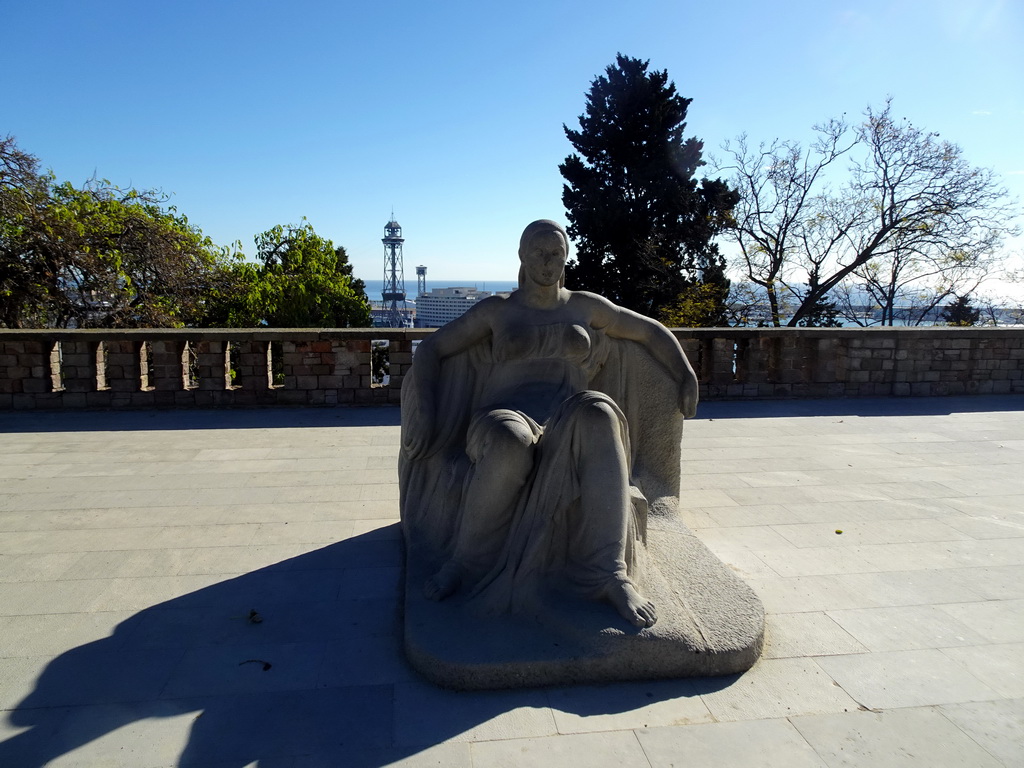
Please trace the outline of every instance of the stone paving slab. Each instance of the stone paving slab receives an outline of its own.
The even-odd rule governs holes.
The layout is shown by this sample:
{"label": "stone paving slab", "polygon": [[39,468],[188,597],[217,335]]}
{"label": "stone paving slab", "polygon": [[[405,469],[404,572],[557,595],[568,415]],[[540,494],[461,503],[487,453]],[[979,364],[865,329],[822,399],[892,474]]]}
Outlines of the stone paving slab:
{"label": "stone paving slab", "polygon": [[0,766],[213,767],[566,765],[1018,766],[1024,761],[1024,406],[1019,397],[706,403],[685,431],[683,456],[684,520],[703,542],[757,591],[767,611],[765,655],[747,674],[723,678],[465,693],[446,692],[420,679],[403,658],[399,644],[401,559],[397,496],[398,410],[389,408],[107,413],[0,413]]}

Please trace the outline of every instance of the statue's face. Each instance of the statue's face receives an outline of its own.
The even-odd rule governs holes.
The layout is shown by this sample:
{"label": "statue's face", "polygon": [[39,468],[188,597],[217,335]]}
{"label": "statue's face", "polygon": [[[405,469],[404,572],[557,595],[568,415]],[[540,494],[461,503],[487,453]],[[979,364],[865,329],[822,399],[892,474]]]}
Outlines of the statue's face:
{"label": "statue's face", "polygon": [[540,285],[549,286],[558,284],[564,271],[567,255],[566,247],[563,238],[556,232],[544,232],[531,239],[528,246],[522,256],[522,262],[527,273],[532,280]]}

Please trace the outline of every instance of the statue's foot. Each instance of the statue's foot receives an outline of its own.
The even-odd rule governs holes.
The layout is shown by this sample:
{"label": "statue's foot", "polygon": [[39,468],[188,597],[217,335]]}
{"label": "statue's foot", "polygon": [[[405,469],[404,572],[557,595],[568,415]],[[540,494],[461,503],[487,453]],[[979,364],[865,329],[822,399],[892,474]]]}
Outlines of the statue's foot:
{"label": "statue's foot", "polygon": [[651,627],[657,622],[657,616],[654,604],[643,596],[630,581],[616,581],[608,587],[605,596],[625,619],[635,626],[641,628]]}
{"label": "statue's foot", "polygon": [[429,600],[440,601],[454,593],[460,587],[463,577],[463,569],[453,561],[449,561],[435,574],[427,580],[424,586],[424,594]]}

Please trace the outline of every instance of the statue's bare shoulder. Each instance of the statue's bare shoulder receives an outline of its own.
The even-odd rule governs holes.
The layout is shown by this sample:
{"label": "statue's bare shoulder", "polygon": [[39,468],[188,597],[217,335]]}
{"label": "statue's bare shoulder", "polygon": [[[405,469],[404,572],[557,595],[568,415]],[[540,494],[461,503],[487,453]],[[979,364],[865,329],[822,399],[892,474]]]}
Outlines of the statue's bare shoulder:
{"label": "statue's bare shoulder", "polygon": [[590,326],[599,330],[604,328],[613,322],[620,308],[604,297],[588,291],[571,291],[570,306],[575,306],[587,316]]}

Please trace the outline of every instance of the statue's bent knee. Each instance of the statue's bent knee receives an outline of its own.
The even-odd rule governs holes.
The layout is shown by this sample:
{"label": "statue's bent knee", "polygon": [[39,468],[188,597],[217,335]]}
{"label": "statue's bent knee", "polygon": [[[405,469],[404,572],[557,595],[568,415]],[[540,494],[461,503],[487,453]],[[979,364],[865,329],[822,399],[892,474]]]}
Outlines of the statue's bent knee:
{"label": "statue's bent knee", "polygon": [[508,410],[497,410],[478,417],[470,428],[470,434],[467,443],[467,454],[475,465],[485,461],[492,467],[499,468],[510,477],[526,477],[533,465],[533,454],[538,435],[521,414]]}

